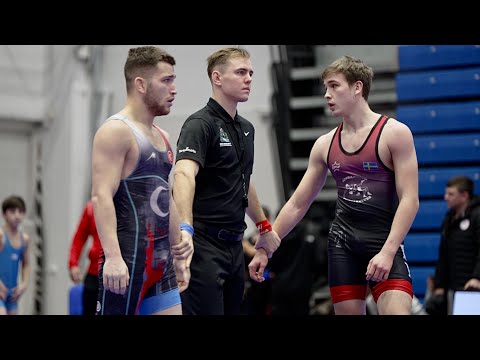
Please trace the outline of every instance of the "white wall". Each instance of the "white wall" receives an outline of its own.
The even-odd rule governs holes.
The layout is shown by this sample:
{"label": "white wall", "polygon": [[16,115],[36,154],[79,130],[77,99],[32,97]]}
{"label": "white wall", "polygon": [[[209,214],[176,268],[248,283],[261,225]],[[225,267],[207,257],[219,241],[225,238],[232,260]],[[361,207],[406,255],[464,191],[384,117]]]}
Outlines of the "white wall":
{"label": "white wall", "polygon": [[17,121],[38,121],[42,120],[45,109],[45,95],[44,90],[45,82],[44,71],[46,66],[45,59],[46,45],[0,45],[0,90],[0,118],[13,119]]}
{"label": "white wall", "polygon": [[89,90],[86,84],[77,78],[70,86],[68,103],[65,113],[67,121],[61,121],[44,134],[45,138],[44,143],[45,150],[44,157],[44,216],[46,247],[46,284],[45,293],[47,297],[45,304],[45,314],[66,314],[68,302],[67,297],[67,289],[70,284],[67,268],[68,254],[71,238],[79,219],[86,199],[85,195],[90,182],[89,174],[91,142],[89,138],[88,118],[89,114]]}
{"label": "white wall", "polygon": [[86,189],[90,182],[90,149],[91,145],[90,132],[90,84],[88,76],[82,63],[73,58],[74,46],[64,45],[50,47],[49,59],[51,68],[48,72],[49,81],[52,85],[49,91],[47,111],[52,118],[42,133],[43,185],[43,195],[45,254],[45,288],[44,313],[48,315],[68,314],[68,290],[70,283],[67,266],[68,254],[72,235],[77,224],[86,199]]}

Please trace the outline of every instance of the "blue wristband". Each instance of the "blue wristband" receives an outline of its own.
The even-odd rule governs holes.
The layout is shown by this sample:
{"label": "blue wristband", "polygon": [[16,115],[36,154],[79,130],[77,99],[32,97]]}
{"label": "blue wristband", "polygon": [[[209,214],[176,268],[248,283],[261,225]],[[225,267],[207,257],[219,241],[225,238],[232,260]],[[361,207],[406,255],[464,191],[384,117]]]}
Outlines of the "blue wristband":
{"label": "blue wristband", "polygon": [[187,223],[180,223],[180,230],[182,230],[187,231],[193,238],[194,233],[194,229],[193,226]]}
{"label": "blue wristband", "polygon": [[263,276],[265,279],[266,280],[270,279],[270,270],[267,268],[265,268],[263,274]]}

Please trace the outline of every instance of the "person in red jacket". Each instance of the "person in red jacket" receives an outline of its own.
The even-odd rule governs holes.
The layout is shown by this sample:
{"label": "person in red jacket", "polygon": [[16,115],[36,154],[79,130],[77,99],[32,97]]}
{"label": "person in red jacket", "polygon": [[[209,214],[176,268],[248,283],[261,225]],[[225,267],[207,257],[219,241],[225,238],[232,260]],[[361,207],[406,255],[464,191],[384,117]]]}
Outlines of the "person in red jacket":
{"label": "person in red jacket", "polygon": [[71,280],[78,285],[82,280],[82,271],[79,265],[79,260],[83,249],[90,235],[93,241],[88,253],[89,262],[90,261],[87,272],[83,280],[84,284],[83,297],[82,301],[83,305],[83,315],[95,315],[96,311],[96,306],[98,294],[98,265],[101,248],[101,243],[97,231],[94,215],[93,203],[89,200],[84,209],[76,231],[73,237],[70,250],[69,261],[69,271]]}

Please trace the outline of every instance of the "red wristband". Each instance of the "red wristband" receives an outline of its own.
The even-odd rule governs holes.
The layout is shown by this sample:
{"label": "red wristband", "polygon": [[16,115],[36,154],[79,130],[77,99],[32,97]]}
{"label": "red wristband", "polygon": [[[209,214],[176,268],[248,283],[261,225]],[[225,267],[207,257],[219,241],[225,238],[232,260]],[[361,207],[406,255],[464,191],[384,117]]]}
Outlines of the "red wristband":
{"label": "red wristband", "polygon": [[256,226],[260,234],[261,235],[266,233],[272,231],[272,227],[268,220],[267,219],[257,223],[256,222]]}

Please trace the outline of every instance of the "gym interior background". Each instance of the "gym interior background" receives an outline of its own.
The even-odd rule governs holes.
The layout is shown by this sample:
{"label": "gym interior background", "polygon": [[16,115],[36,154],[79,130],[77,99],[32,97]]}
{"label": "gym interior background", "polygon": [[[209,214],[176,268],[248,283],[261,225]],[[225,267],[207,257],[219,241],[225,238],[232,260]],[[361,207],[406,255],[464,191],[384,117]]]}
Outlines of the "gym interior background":
{"label": "gym interior background", "polygon": [[[430,272],[436,260],[440,222],[445,209],[442,198],[446,179],[453,173],[464,173],[472,176],[476,183],[477,194],[480,186],[480,46],[468,45],[447,46],[425,45],[407,46],[391,45],[242,45],[250,51],[254,68],[253,86],[249,101],[239,105],[239,112],[256,126],[255,161],[253,176],[261,201],[275,213],[297,186],[306,168],[310,149],[315,139],[337,125],[340,120],[328,115],[319,78],[322,68],[341,55],[348,54],[361,58],[375,70],[375,76],[369,101],[373,110],[385,113],[407,123],[413,131],[419,159],[421,204],[419,214],[409,235],[415,273],[414,288],[421,298],[425,288],[423,280]],[[129,48],[139,45],[0,45],[0,199],[14,193],[23,196],[27,203],[27,217],[22,228],[32,236],[30,254],[32,267],[29,288],[20,301],[20,314],[36,314],[57,315],[68,314],[68,293],[71,283],[68,275],[67,260],[71,239],[84,205],[90,194],[90,160],[93,135],[99,125],[109,116],[123,107],[126,93],[123,67]],[[170,115],[156,118],[156,123],[170,134],[174,148],[181,126],[188,115],[205,105],[211,92],[206,70],[206,57],[220,47],[237,45],[158,45],[175,56],[178,94]],[[330,209],[336,198],[333,181],[331,176],[316,200],[309,216],[316,217]],[[248,220],[247,236],[253,229],[253,224]]]}

